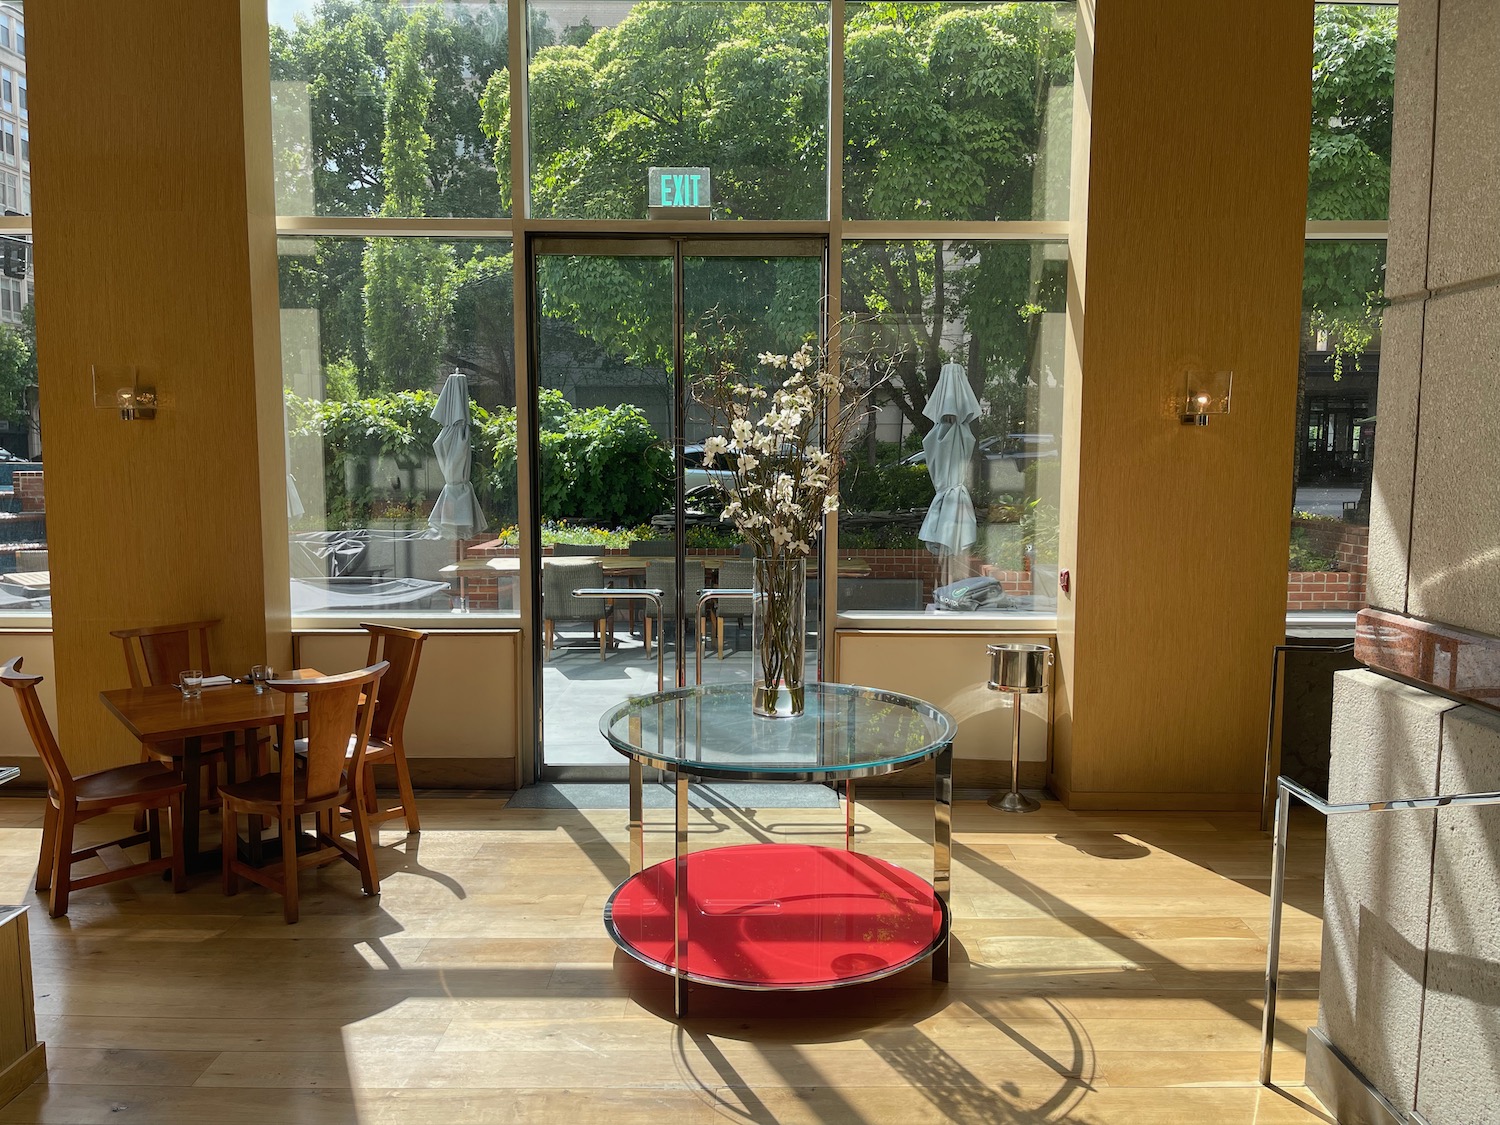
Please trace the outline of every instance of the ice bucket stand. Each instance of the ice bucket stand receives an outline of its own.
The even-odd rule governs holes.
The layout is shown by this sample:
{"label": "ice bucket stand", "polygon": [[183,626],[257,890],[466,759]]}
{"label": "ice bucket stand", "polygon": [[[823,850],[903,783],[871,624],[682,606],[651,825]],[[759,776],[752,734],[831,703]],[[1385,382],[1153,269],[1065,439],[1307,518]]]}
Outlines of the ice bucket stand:
{"label": "ice bucket stand", "polygon": [[1036,811],[1040,806],[1038,802],[1020,793],[1018,783],[1021,735],[1021,702],[1024,695],[1042,693],[1047,690],[1047,674],[1052,662],[1052,650],[1048,645],[1025,643],[988,644],[987,650],[991,663],[991,671],[987,686],[990,690],[1010,693],[1013,718],[1011,791],[991,797],[987,803],[992,807],[1006,812],[1021,813]]}

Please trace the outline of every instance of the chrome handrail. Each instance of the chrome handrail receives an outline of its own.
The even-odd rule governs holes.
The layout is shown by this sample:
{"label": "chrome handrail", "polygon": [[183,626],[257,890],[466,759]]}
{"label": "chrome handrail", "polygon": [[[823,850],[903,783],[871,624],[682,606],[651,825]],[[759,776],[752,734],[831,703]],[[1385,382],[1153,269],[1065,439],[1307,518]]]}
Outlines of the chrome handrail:
{"label": "chrome handrail", "polygon": [[701,626],[703,611],[708,604],[719,599],[729,597],[754,597],[754,589],[712,588],[699,591],[697,606],[697,619],[700,623],[700,641],[695,647],[695,683],[702,685],[702,649]]}
{"label": "chrome handrail", "polygon": [[[661,621],[661,605],[664,591],[658,588],[581,587],[570,591],[574,597],[607,598],[614,600],[650,602],[654,606],[656,619]],[[658,691],[665,691],[664,666],[664,645],[658,642]]]}
{"label": "chrome handrail", "polygon": [[1500,792],[1488,792],[1356,802],[1332,803],[1284,775],[1277,778],[1277,794],[1269,927],[1260,1066],[1260,1084],[1271,1086],[1275,1015],[1279,986],[1279,951],[1283,905],[1290,804],[1296,798],[1326,817],[1352,813],[1423,810],[1500,805]]}

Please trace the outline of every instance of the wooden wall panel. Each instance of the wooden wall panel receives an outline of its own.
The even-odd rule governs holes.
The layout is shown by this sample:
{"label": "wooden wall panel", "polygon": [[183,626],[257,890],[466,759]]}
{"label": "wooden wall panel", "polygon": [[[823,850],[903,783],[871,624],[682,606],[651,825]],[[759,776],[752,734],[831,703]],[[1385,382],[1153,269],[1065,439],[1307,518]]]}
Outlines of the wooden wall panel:
{"label": "wooden wall panel", "polygon": [[[1099,5],[1085,59],[1090,142],[1087,190],[1075,196],[1075,310],[1084,312],[1079,369],[1069,373],[1071,456],[1076,457],[1076,487],[1064,498],[1064,524],[1076,523],[1076,543],[1063,541],[1063,566],[1072,571],[1073,593],[1059,608],[1062,702],[1057,755],[1065,798],[1076,806],[1258,808],[1272,648],[1283,635],[1310,103],[1311,6],[1300,0],[1269,0],[1248,20],[1241,8],[1182,0],[1114,0]],[[1234,372],[1232,413],[1201,428],[1180,425],[1168,405],[1181,370],[1189,361]]]}
{"label": "wooden wall panel", "polygon": [[[182,0],[50,0],[27,8],[32,126],[40,142],[33,170],[38,354],[47,497],[60,738],[76,770],[132,760],[136,747],[97,702],[97,692],[125,682],[120,644],[107,635],[112,627],[220,617],[215,656],[222,669],[238,671],[263,658],[287,662],[285,473],[263,468],[262,452],[280,451],[279,358],[276,353],[275,245],[271,217],[264,2]],[[102,385],[111,389],[130,365],[157,388],[163,403],[154,422],[127,422],[92,403],[90,365],[108,370]],[[255,105],[247,131],[246,98]]]}

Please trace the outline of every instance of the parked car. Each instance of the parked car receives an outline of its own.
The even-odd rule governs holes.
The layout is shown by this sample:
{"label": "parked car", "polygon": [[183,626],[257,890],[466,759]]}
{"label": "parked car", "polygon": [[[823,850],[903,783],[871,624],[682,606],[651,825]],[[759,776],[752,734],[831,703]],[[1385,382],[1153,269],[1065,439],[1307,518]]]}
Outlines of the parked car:
{"label": "parked car", "polygon": [[712,468],[704,466],[704,447],[702,443],[693,443],[685,446],[683,452],[685,490],[691,491],[706,485],[713,485],[732,489],[734,482],[734,475],[732,471],[717,464]]}

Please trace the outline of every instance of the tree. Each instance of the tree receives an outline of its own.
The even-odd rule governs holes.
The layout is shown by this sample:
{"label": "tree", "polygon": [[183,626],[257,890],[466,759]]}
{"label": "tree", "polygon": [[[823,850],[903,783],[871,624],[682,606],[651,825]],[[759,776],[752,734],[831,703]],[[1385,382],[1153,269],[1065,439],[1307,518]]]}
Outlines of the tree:
{"label": "tree", "polygon": [[[29,428],[28,389],[37,387],[34,306],[28,305],[23,311],[23,321],[20,326],[0,325],[0,417],[23,420]],[[24,456],[28,451],[23,449],[14,451]]]}

